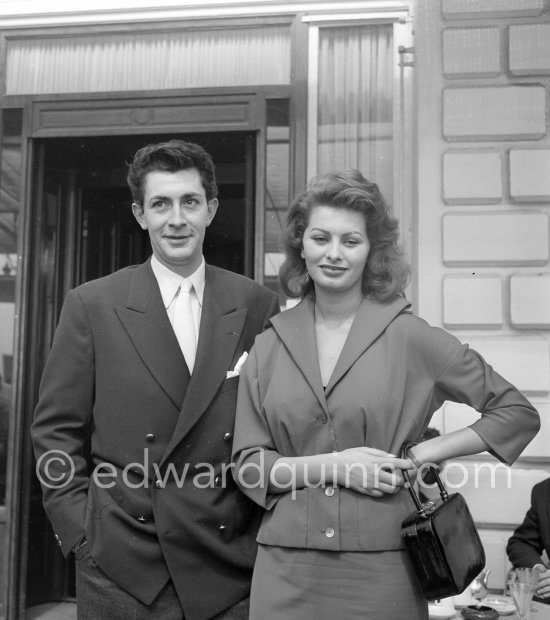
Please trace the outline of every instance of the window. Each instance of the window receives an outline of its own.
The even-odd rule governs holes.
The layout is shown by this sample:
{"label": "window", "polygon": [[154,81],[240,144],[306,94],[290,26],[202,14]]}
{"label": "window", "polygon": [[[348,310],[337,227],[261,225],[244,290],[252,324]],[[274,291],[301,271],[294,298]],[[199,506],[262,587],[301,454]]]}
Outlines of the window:
{"label": "window", "polygon": [[266,153],[265,198],[266,211],[265,215],[264,276],[266,285],[278,292],[278,272],[284,258],[282,251],[282,234],[286,212],[290,202],[289,188],[290,174],[290,116],[288,99],[273,99],[267,101]]}
{"label": "window", "polygon": [[53,37],[14,38],[8,41],[6,67],[6,94],[68,93],[189,88],[275,84],[290,84],[290,32],[288,26],[266,25],[265,26],[215,29],[164,31],[137,34],[120,32]]}
{"label": "window", "polygon": [[13,357],[14,347],[15,309],[15,282],[17,270],[17,249],[18,221],[20,198],[19,193],[21,169],[21,147],[22,111],[18,109],[7,109],[2,112],[2,134],[0,160],[0,323],[1,327],[0,332],[0,504],[5,504],[6,478],[6,463],[9,423],[12,406]]}
{"label": "window", "polygon": [[411,63],[404,61],[404,53],[411,50],[412,28],[407,11],[384,14],[363,15],[351,21],[349,16],[324,16],[303,18],[309,22],[308,137],[308,178],[321,173],[349,168],[358,168],[369,181],[376,182],[401,223],[402,236],[407,249],[411,252],[411,232],[413,194],[412,141],[412,104]]}

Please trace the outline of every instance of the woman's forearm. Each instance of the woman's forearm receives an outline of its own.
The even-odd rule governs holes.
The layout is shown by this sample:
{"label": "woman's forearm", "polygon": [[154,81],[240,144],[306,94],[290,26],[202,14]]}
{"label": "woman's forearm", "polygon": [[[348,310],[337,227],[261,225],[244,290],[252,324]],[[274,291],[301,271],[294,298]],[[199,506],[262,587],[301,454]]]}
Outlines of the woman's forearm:
{"label": "woman's forearm", "polygon": [[436,464],[451,458],[481,453],[489,448],[488,444],[472,429],[468,427],[456,431],[427,440],[413,447],[408,453],[411,459],[416,466],[428,463],[434,463]]}
{"label": "woman's forearm", "polygon": [[325,453],[316,455],[295,457],[282,457],[276,461],[270,472],[268,484],[268,493],[284,493],[289,491],[308,487],[323,486],[329,486],[337,482],[338,470],[338,463],[335,453]]}
{"label": "woman's forearm", "polygon": [[396,493],[404,482],[401,472],[403,468],[410,469],[412,465],[409,459],[401,459],[382,450],[363,446],[335,452],[301,457],[281,457],[274,463],[269,474],[268,492],[274,494],[311,487],[336,485],[348,488],[358,492],[379,497],[387,493]]}

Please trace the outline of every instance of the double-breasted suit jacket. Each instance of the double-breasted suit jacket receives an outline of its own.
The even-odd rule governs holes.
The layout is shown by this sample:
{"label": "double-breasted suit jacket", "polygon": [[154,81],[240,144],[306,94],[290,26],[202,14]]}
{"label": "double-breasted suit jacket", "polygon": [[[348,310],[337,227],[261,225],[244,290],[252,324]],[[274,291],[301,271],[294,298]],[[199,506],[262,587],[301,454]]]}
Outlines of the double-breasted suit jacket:
{"label": "double-breasted suit jacket", "polygon": [[[254,559],[258,515],[252,503],[238,489],[232,479],[230,465],[238,377],[225,378],[243,352],[248,351],[279,305],[275,295],[247,278],[207,265],[200,330],[194,371],[190,378],[149,261],[76,288],[67,295],[43,377],[32,432],[36,457],[41,469],[45,508],[62,551],[66,554],[85,537],[93,560],[113,580],[143,602],[150,603],[171,577],[189,620],[209,618],[247,595]],[[49,457],[54,454],[67,464]]]}
{"label": "double-breasted suit jacket", "polygon": [[317,354],[314,321],[314,301],[310,298],[271,319],[272,328],[259,335],[243,370],[240,380],[234,444],[235,472],[244,492],[266,510],[258,537],[259,542],[268,545],[340,551],[370,551],[402,548],[400,523],[414,507],[407,491],[378,498],[357,493],[343,486],[326,493],[324,488],[312,486],[279,494],[267,494],[267,483],[278,458],[328,453],[365,445],[398,455],[403,442],[419,440],[433,413],[447,400],[468,404],[480,412],[482,416],[471,426],[488,444],[490,452],[503,462],[512,463],[536,433],[540,424],[538,413],[514,387],[499,375],[475,352],[442,329],[432,327],[408,311],[408,302],[400,296],[385,304],[365,298],[359,308],[342,351],[327,386],[323,389]]}
{"label": "double-breasted suit jacket", "polygon": [[534,486],[531,493],[531,504],[521,525],[517,528],[507,544],[507,554],[514,567],[532,567],[542,562],[541,557],[544,550],[550,558],[550,477]]}

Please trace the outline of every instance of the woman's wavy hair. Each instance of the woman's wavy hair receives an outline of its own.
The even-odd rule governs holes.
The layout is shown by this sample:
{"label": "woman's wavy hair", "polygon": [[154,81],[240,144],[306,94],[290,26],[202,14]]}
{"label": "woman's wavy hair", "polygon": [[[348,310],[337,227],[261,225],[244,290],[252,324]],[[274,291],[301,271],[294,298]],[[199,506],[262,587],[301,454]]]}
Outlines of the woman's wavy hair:
{"label": "woman's wavy hair", "polygon": [[362,285],[363,294],[379,301],[387,301],[403,292],[408,283],[410,270],[404,256],[404,252],[399,242],[398,220],[392,216],[391,209],[376,184],[366,180],[359,171],[351,169],[338,172],[323,174],[310,181],[306,190],[298,195],[291,204],[287,213],[284,241],[285,260],[279,272],[280,285],[288,297],[303,297],[314,292],[314,285],[307,272],[305,261],[301,256],[304,233],[308,225],[312,210],[318,206],[327,206],[352,210],[361,213],[365,219],[366,228],[370,249],[363,274]]}

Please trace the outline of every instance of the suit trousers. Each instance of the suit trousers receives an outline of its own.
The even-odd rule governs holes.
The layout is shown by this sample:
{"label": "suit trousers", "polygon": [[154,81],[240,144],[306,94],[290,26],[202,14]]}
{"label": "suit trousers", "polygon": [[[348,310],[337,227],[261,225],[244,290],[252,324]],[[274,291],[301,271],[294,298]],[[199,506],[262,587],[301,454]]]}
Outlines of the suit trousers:
{"label": "suit trousers", "polygon": [[[89,553],[88,546],[86,543],[77,549],[75,560],[76,570],[77,619],[79,620],[185,620],[185,616],[175,589],[171,579],[163,588],[151,605],[146,605],[121,588],[106,575],[97,565]],[[215,616],[212,620],[248,620],[249,614],[249,597]]]}

